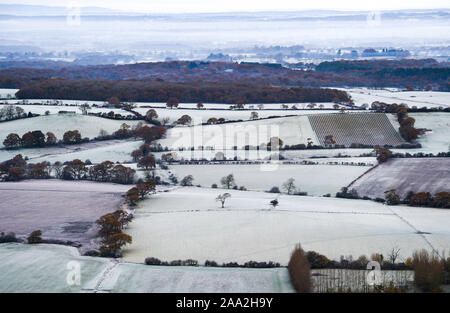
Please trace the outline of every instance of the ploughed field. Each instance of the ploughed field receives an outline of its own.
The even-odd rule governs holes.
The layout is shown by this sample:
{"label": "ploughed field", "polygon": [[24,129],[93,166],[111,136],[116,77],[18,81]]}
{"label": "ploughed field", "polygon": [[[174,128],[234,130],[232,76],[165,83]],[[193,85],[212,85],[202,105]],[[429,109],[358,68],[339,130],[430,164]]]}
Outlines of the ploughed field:
{"label": "ploughed field", "polygon": [[322,146],[326,146],[325,140],[325,136],[332,135],[337,144],[346,146],[347,147],[354,143],[368,145],[388,145],[395,146],[403,144],[405,142],[384,113],[354,113],[340,114],[331,114],[309,115],[309,120],[314,131]]}
{"label": "ploughed field", "polygon": [[124,199],[120,196],[131,187],[125,185],[98,183],[83,181],[36,180],[29,181],[0,183],[0,191],[2,200],[0,204],[0,232],[13,232],[20,237],[26,237],[34,230],[41,230],[43,239],[55,239],[82,243],[84,250],[89,248],[89,242],[97,237],[97,230],[94,223],[100,216],[116,210]]}
{"label": "ploughed field", "polygon": [[450,193],[450,158],[406,158],[404,159],[391,159],[387,162],[380,165],[373,170],[367,173],[355,182],[351,188],[355,188],[360,196],[368,196],[374,198],[379,197],[384,199],[384,192],[393,189],[403,198],[409,191],[418,192],[429,192],[433,195],[438,192],[446,191]]}

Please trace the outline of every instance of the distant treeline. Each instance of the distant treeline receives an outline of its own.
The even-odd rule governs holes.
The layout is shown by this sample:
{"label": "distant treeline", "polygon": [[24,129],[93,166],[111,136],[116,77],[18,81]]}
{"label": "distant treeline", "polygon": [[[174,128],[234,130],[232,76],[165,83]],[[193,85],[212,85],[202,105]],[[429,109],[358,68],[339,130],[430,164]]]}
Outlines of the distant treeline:
{"label": "distant treeline", "polygon": [[239,63],[199,61],[181,61],[142,63],[121,65],[106,65],[86,66],[72,65],[64,67],[50,63],[46,66],[44,61],[38,66],[17,63],[5,65],[0,61],[0,88],[21,88],[50,79],[93,79],[132,80],[162,82],[207,82],[223,84],[228,83],[248,83],[268,86],[307,87],[334,86],[338,87],[353,86],[382,87],[406,87],[422,89],[428,88],[445,91],[450,90],[448,79],[450,68],[448,63],[440,63],[433,59],[403,59],[397,60],[328,61],[321,63],[311,70],[295,70],[284,67],[279,64]]}
{"label": "distant treeline", "polygon": [[19,99],[78,99],[98,101],[103,101],[115,96],[122,101],[134,101],[167,102],[169,98],[176,98],[181,102],[190,102],[231,103],[285,103],[308,102],[350,102],[347,92],[333,89],[313,88],[298,88],[273,87],[253,84],[231,83],[189,82],[180,83],[153,81],[123,80],[88,79],[49,79],[21,88],[16,95]]}

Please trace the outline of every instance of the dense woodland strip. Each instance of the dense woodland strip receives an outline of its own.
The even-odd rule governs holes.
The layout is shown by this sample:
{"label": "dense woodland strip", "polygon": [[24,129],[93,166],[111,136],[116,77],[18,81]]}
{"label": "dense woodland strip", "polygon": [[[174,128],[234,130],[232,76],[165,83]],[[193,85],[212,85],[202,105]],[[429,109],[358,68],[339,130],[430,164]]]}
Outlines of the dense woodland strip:
{"label": "dense woodland strip", "polygon": [[[303,87],[312,87],[333,86],[337,87],[354,86],[379,87],[393,87],[436,90],[449,91],[450,66],[448,62],[440,63],[432,59],[404,59],[400,60],[383,60],[331,61],[323,62],[316,66],[308,63],[308,70],[297,70],[284,67],[279,64],[240,63],[222,62],[190,61],[181,61],[142,63],[122,65],[108,65],[82,66],[70,63],[65,66],[46,61],[40,61],[35,63],[7,62],[0,62],[0,88],[20,88],[28,86],[50,79],[93,79],[132,80],[162,82],[213,82],[222,84],[229,83],[246,83],[270,86]],[[290,66],[302,68],[303,63]]]}
{"label": "dense woodland strip", "polygon": [[253,84],[231,83],[211,83],[201,82],[175,83],[148,81],[125,80],[83,79],[72,80],[60,79],[50,79],[20,89],[16,96],[22,99],[77,99],[101,101],[116,97],[121,101],[167,102],[169,98],[176,98],[181,102],[190,102],[231,103],[285,103],[308,102],[349,102],[350,98],[346,92],[333,89],[311,88],[296,88],[274,87]]}

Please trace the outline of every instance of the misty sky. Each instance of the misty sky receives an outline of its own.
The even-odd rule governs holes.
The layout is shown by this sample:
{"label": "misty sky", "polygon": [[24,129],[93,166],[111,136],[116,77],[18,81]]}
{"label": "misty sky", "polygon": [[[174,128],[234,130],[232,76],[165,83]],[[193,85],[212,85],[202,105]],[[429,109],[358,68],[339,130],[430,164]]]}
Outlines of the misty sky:
{"label": "misty sky", "polygon": [[124,0],[46,0],[34,1],[30,0],[8,1],[0,0],[1,4],[23,4],[38,5],[65,6],[71,3],[77,4],[79,6],[97,6],[128,11],[163,12],[172,13],[195,12],[218,12],[241,11],[298,10],[321,9],[344,10],[386,10],[409,9],[419,9],[450,8],[450,3],[448,0],[407,0],[409,1],[389,0],[363,1],[359,0],[318,0],[310,1],[288,0],[247,0],[245,1],[239,0],[132,0],[122,1]]}

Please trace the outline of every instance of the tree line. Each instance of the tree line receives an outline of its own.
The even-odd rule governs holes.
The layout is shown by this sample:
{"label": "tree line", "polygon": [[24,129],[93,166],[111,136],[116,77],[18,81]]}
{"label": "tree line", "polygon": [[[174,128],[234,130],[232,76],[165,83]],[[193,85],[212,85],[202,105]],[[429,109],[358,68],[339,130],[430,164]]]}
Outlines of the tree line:
{"label": "tree line", "polygon": [[439,63],[432,59],[414,60],[404,59],[398,60],[327,61],[319,64],[313,70],[299,71],[269,64],[191,61],[179,61],[144,63],[120,65],[74,66],[61,68],[49,66],[41,68],[33,68],[28,66],[0,69],[0,88],[20,88],[34,84],[47,79],[73,79],[82,78],[122,80],[133,79],[164,82],[214,82],[220,84],[230,82],[251,83],[268,86],[306,86],[310,87],[327,86],[355,86],[386,87],[391,86],[400,87],[411,86],[415,88],[430,88],[444,91],[449,90],[449,84],[447,80],[449,73],[448,63]]}
{"label": "tree line", "polygon": [[277,87],[248,83],[222,82],[218,83],[204,82],[169,82],[134,80],[81,79],[52,79],[41,81],[22,88],[16,93],[16,97],[23,99],[64,99],[73,100],[80,99],[98,101],[103,101],[115,97],[121,101],[162,102],[166,102],[173,97],[182,102],[195,102],[228,103],[232,104],[241,103],[273,103],[320,102],[349,102],[351,97],[344,91],[324,88],[282,87]]}
{"label": "tree line", "polygon": [[89,161],[84,162],[78,159],[62,163],[58,161],[53,164],[47,162],[43,162],[32,164],[27,162],[20,153],[10,160],[0,163],[0,181],[18,181],[26,179],[47,179],[54,178],[66,180],[88,180],[102,182],[109,182],[121,184],[134,184],[136,171],[129,167],[124,166],[120,164],[116,164],[110,161],[105,161],[96,165],[91,165]]}

